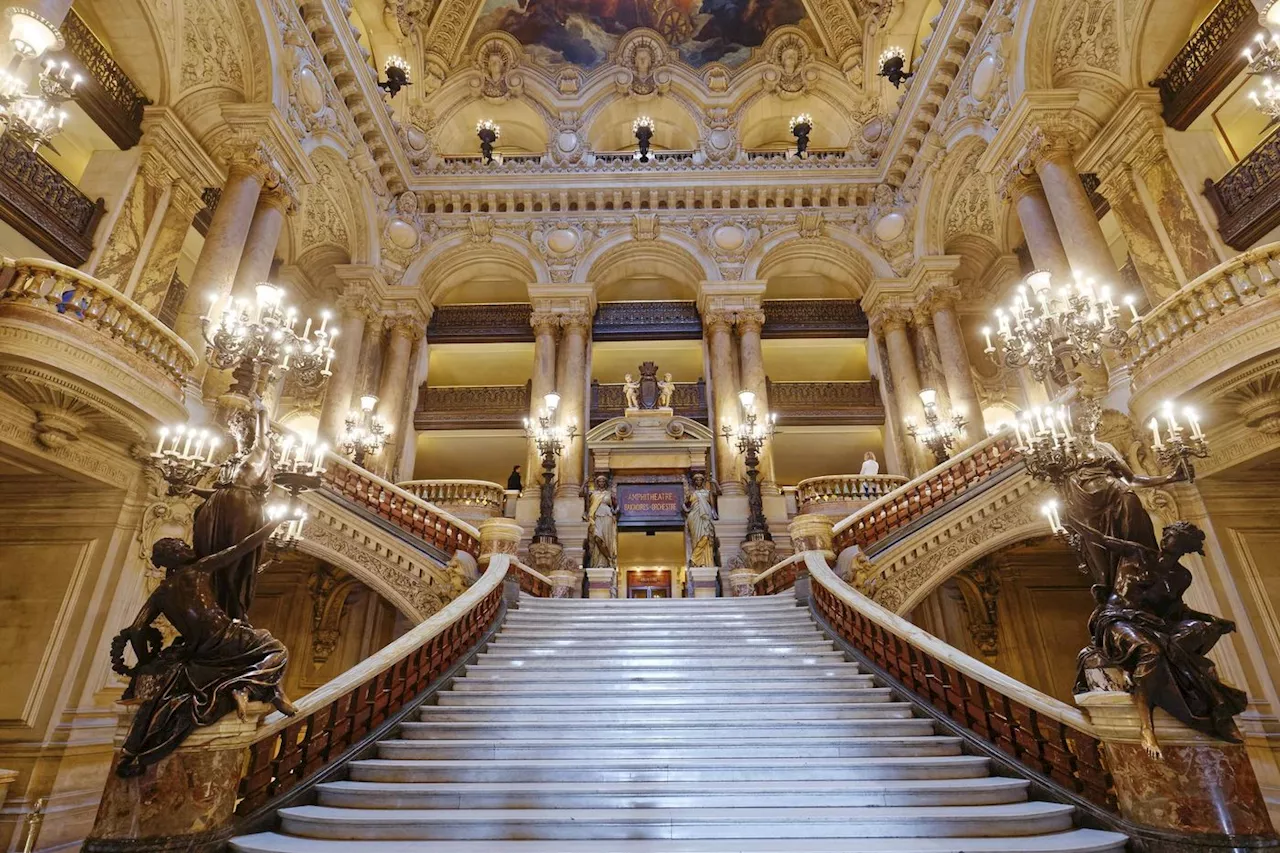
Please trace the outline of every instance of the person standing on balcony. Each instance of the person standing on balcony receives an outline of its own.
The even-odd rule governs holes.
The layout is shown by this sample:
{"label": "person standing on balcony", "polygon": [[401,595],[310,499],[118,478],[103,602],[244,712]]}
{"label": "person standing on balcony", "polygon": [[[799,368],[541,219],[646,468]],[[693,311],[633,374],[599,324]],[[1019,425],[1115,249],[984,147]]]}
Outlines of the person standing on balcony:
{"label": "person standing on balcony", "polygon": [[515,465],[511,473],[508,478],[506,487],[508,491],[522,491],[522,477],[520,471],[521,465]]}
{"label": "person standing on balcony", "polygon": [[[876,456],[873,451],[868,451],[864,454],[864,458],[859,475],[861,478],[873,477],[879,475],[879,464]],[[863,496],[869,496],[872,492],[872,488],[870,484],[867,480],[863,479],[860,484],[860,491]]]}

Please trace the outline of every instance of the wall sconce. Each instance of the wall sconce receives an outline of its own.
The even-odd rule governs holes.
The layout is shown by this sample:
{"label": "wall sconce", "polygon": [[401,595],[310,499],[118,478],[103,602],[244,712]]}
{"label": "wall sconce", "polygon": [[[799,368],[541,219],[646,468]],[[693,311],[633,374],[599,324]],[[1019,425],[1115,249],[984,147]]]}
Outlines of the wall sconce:
{"label": "wall sconce", "polygon": [[967,423],[962,412],[957,412],[947,416],[938,411],[936,390],[931,389],[922,389],[919,395],[924,409],[925,425],[920,427],[910,416],[906,420],[907,432],[914,439],[928,447],[933,453],[937,464],[941,465],[950,458],[950,452],[957,440],[964,435],[964,429]]}
{"label": "wall sconce", "polygon": [[409,63],[398,55],[392,55],[385,61],[384,70],[386,79],[376,84],[393,98],[398,94],[401,89],[412,84],[408,76],[411,70]]}
{"label": "wall sconce", "polygon": [[885,77],[895,88],[899,88],[902,83],[912,78],[914,74],[906,70],[906,52],[902,47],[894,45],[887,48],[881,55],[879,59],[880,69],[877,76]]}
{"label": "wall sconce", "polygon": [[796,156],[800,158],[806,158],[809,142],[809,136],[813,127],[812,117],[806,113],[802,113],[790,119],[790,129],[797,142]]}

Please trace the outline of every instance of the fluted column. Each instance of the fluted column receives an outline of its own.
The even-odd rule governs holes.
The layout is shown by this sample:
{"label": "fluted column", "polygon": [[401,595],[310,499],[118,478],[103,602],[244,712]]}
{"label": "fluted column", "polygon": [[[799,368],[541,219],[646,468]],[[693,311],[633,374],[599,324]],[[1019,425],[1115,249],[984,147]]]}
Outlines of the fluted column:
{"label": "fluted column", "polygon": [[389,467],[388,479],[395,482],[413,479],[416,465],[416,433],[415,420],[419,395],[427,380],[427,366],[429,351],[429,342],[423,333],[413,342],[409,360],[406,384],[402,393],[404,402],[398,423],[390,425],[394,432],[388,444],[394,446],[395,454]]}
{"label": "fluted column", "polygon": [[590,312],[583,310],[560,315],[560,325],[562,330],[560,370],[557,380],[557,390],[561,397],[560,423],[565,424],[577,422],[579,435],[567,443],[561,460],[556,494],[561,497],[574,497],[581,489],[584,463],[585,431],[589,422],[586,411],[586,388],[587,338],[590,332],[592,318]]}
{"label": "fluted column", "polygon": [[321,412],[319,428],[319,435],[333,447],[344,431],[346,415],[352,410],[360,372],[360,355],[365,341],[366,329],[373,314],[373,303],[366,289],[358,285],[349,284],[338,301],[338,323],[339,333],[336,340],[333,374],[328,381]]}
{"label": "fluted column", "polygon": [[[755,393],[757,411],[762,414],[769,413],[768,389],[761,342],[761,337],[765,316],[761,309],[748,309],[737,314],[737,328],[739,336],[739,350],[741,369],[741,389]],[[766,442],[760,453],[759,469],[761,483],[777,487],[772,456],[772,442]]]}
{"label": "fluted column", "polygon": [[719,484],[723,495],[745,495],[737,452],[731,441],[721,434],[720,428],[724,423],[735,427],[739,420],[740,404],[737,394],[739,384],[736,372],[732,329],[734,318],[732,312],[713,310],[703,312],[703,321],[710,365],[710,380],[712,388],[713,410],[711,422],[716,435],[715,444],[715,459]]}
{"label": "fluted column", "polygon": [[956,310],[959,291],[953,287],[944,286],[931,289],[924,303],[930,312],[943,372],[951,403],[951,411],[963,413],[969,423],[966,439],[961,446],[966,446],[980,440],[983,434],[983,425],[981,407],[973,377],[969,354]]}
{"label": "fluted column", "polygon": [[1068,260],[1073,270],[1104,281],[1115,280],[1117,268],[1091,202],[1082,184],[1069,146],[1057,140],[1043,139],[1032,156]]}
{"label": "fluted column", "polygon": [[[884,341],[889,370],[893,378],[894,394],[898,415],[902,422],[894,425],[901,430],[906,419],[912,418],[918,423],[923,423],[923,410],[919,395],[921,388],[913,347],[907,330],[909,319],[907,312],[896,308],[886,308],[877,313],[873,321],[877,329],[877,333]],[[908,437],[903,442],[909,475],[913,476],[931,467],[925,460],[921,449]]]}
{"label": "fluted column", "polygon": [[188,286],[188,294],[175,330],[200,354],[206,349],[199,318],[208,310],[211,295],[223,300],[230,294],[264,180],[266,170],[250,161],[238,160],[233,162]]}
{"label": "fluted column", "polygon": [[1018,172],[1006,189],[1013,203],[1035,267],[1050,271],[1056,281],[1065,281],[1070,275],[1070,264],[1043,186],[1038,176]]}
{"label": "fluted column", "polygon": [[[530,410],[529,414],[530,422],[534,424],[544,406],[543,401],[547,394],[556,390],[556,345],[559,326],[558,317],[554,313],[535,311],[529,319],[535,335],[534,364],[531,382]],[[541,458],[534,441],[529,439],[528,459],[524,467],[523,484],[525,493],[535,495],[541,492]]]}

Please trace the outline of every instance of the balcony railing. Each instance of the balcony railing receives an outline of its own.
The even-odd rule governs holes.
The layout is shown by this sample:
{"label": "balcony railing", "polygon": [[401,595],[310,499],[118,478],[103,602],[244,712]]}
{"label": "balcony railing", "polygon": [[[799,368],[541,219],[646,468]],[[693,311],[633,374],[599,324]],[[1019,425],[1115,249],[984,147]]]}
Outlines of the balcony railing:
{"label": "balcony railing", "polygon": [[105,209],[102,199],[94,201],[85,196],[77,187],[40,156],[14,139],[12,135],[0,135],[0,217],[22,235],[59,262],[71,266],[80,266],[88,260],[93,248],[93,235]]}
{"label": "balcony railing", "polygon": [[1251,152],[1217,182],[1206,180],[1205,193],[1217,213],[1219,230],[1224,241],[1233,248],[1243,251],[1280,225],[1280,132],[1275,132]]}
{"label": "balcony railing", "polygon": [[1152,84],[1159,89],[1166,123],[1177,130],[1186,130],[1194,121],[1230,84],[1247,65],[1241,53],[1258,30],[1258,11],[1250,0],[1221,0],[1164,71]]}
{"label": "balcony railing", "polygon": [[869,322],[858,300],[848,299],[773,299],[764,301],[763,306],[766,319],[763,329],[763,337],[810,338],[866,338],[869,332]]}
{"label": "balcony railing", "polygon": [[877,380],[838,382],[768,382],[768,402],[770,410],[777,414],[779,425],[857,424],[882,425],[886,417]]}
{"label": "balcony railing", "polygon": [[467,386],[427,387],[419,397],[419,405],[415,415],[415,428],[420,429],[510,429],[519,428],[529,413],[530,386],[526,384],[518,386]]}
{"label": "balcony railing", "polygon": [[702,322],[696,303],[691,301],[621,301],[601,303],[594,317],[592,335],[593,340],[700,340],[702,336]]}
{"label": "balcony railing", "polygon": [[530,322],[533,307],[527,303],[505,303],[439,306],[433,313],[428,329],[428,339],[434,342],[466,343],[483,342],[526,342],[535,339]]}
{"label": "balcony railing", "polygon": [[907,477],[895,475],[830,475],[802,480],[797,487],[798,511],[802,513],[814,513],[844,517],[860,508],[889,494],[907,482]]}
{"label": "balcony railing", "polygon": [[501,485],[487,481],[469,480],[416,480],[397,484],[405,491],[466,520],[500,517],[504,515],[506,500],[506,491]]}
{"label": "balcony railing", "polygon": [[140,141],[144,107],[152,103],[123,70],[75,11],[70,10],[60,28],[67,45],[57,56],[83,71],[85,78],[76,91],[76,102],[95,123],[122,149],[129,149]]}
{"label": "balcony railing", "polygon": [[[592,382],[591,389],[590,419],[592,428],[613,418],[622,416],[626,408],[625,390],[623,384]],[[706,388],[703,379],[693,383],[677,383],[672,400],[672,409],[677,416],[685,417],[700,423],[707,423],[708,411]]]}

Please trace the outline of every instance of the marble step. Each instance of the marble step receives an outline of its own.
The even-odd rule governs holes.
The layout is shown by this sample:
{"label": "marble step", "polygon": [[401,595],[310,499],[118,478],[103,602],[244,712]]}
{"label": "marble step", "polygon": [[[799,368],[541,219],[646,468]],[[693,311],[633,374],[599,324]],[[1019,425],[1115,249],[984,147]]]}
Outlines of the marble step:
{"label": "marble step", "polygon": [[506,657],[543,654],[564,657],[639,657],[659,655],[677,655],[689,657],[716,657],[734,653],[755,654],[828,652],[836,650],[833,642],[816,636],[778,641],[765,637],[745,638],[739,641],[745,648],[739,648],[692,644],[678,638],[674,639],[661,638],[640,642],[632,640],[602,639],[569,639],[549,637],[539,641],[505,638],[501,635],[487,644],[485,653],[497,657]]}
{"label": "marble step", "polygon": [[652,738],[596,740],[589,742],[546,739],[502,740],[458,740],[440,741],[401,739],[386,739],[377,745],[377,756],[388,759],[441,760],[525,759],[529,760],[576,759],[583,761],[616,758],[642,758],[660,762],[670,759],[828,757],[916,757],[959,754],[962,741],[958,738],[936,735],[901,736],[819,737],[795,738],[774,737],[765,742],[747,743],[728,742],[714,739],[700,743],[684,741],[659,741]]}
{"label": "marble step", "polygon": [[745,627],[731,628],[685,629],[659,628],[636,629],[626,632],[604,632],[598,629],[550,629],[504,628],[495,640],[504,644],[521,644],[538,645],[552,642],[559,643],[644,646],[658,642],[670,642],[686,644],[694,647],[731,648],[753,644],[782,644],[821,641],[827,639],[815,626],[795,629],[756,629]]}
{"label": "marble step", "polygon": [[559,671],[566,669],[645,670],[661,669],[697,672],[707,669],[745,669],[799,666],[848,665],[842,652],[830,651],[804,653],[790,650],[772,653],[762,650],[755,654],[709,656],[676,656],[669,653],[649,656],[598,656],[549,654],[505,655],[479,654],[475,667],[544,668]]}
{"label": "marble step", "polygon": [[504,624],[514,627],[574,628],[594,627],[608,633],[636,628],[696,626],[702,628],[743,626],[756,628],[779,627],[810,627],[814,624],[808,613],[797,608],[792,611],[765,614],[719,613],[691,614],[629,614],[623,615],[601,614],[536,614],[517,611],[507,615]]}
{"label": "marble step", "polygon": [[866,679],[857,664],[838,660],[798,658],[764,662],[754,667],[744,661],[719,665],[712,664],[678,667],[615,666],[568,662],[540,664],[536,661],[516,663],[509,661],[500,664],[478,663],[465,665],[464,680],[546,683],[553,680],[559,683],[570,681],[586,681],[598,684],[619,682],[678,683],[705,683],[731,681],[756,682],[780,679],[826,680],[859,677]]}
{"label": "marble step", "polygon": [[467,692],[473,690],[546,693],[563,692],[634,692],[672,688],[701,693],[748,692],[758,691],[778,693],[792,689],[807,689],[818,685],[851,688],[874,686],[871,676],[823,667],[763,671],[754,673],[730,670],[700,673],[659,672],[651,673],[625,672],[605,673],[601,671],[577,670],[525,673],[504,668],[486,671],[468,667],[464,677],[454,682],[453,692]]}
{"label": "marble step", "polygon": [[827,704],[761,705],[706,708],[673,708],[662,706],[638,706],[622,709],[611,704],[583,705],[554,709],[517,706],[498,707],[482,706],[424,705],[418,717],[425,722],[557,722],[569,725],[607,724],[616,725],[643,723],[647,725],[662,725],[675,723],[700,724],[771,724],[781,721],[801,721],[819,725],[838,720],[900,718],[911,718],[915,712],[909,703],[887,701],[853,705]]}
{"label": "marble step", "polygon": [[986,777],[990,769],[986,758],[959,754],[932,756],[838,758],[832,757],[778,758],[668,759],[660,762],[645,758],[604,758],[584,754],[573,758],[548,760],[501,759],[476,761],[458,760],[361,759],[349,764],[349,779],[356,781],[402,783],[454,782],[459,783],[605,783],[609,782],[670,783],[762,782],[770,781],[821,782],[940,780]]}
{"label": "marble step", "polygon": [[792,613],[805,610],[793,598],[779,599],[760,597],[745,603],[727,602],[722,599],[701,600],[679,599],[670,600],[671,606],[654,605],[648,602],[637,604],[620,600],[522,600],[518,608],[509,611],[528,615],[572,617],[582,615],[606,615],[619,618],[646,617],[655,615],[687,618],[703,614],[742,616],[746,617]]}
{"label": "marble step", "polygon": [[356,809],[303,806],[282,809],[279,814],[283,832],[311,838],[394,840],[505,840],[514,838],[535,840],[686,839],[900,838],[921,837],[1008,837],[1062,832],[1072,829],[1073,807],[1041,801],[986,806],[922,807],[691,809],[476,809],[472,810]]}
{"label": "marble step", "polygon": [[319,784],[318,805],[344,808],[423,809],[550,809],[701,808],[730,809],[782,807],[797,808],[934,805],[939,806],[986,805],[1027,801],[1028,781],[1017,779],[990,777],[967,779],[892,781],[878,780],[858,783],[804,782],[737,782],[685,784],[659,783],[507,783],[485,784],[451,783],[375,783],[344,781]]}
{"label": "marble step", "polygon": [[458,690],[464,680],[455,681],[454,689],[437,695],[437,704],[441,706],[512,706],[514,702],[525,708],[546,707],[559,708],[584,704],[598,705],[605,702],[621,710],[639,706],[695,707],[705,709],[747,704],[766,706],[785,702],[835,704],[885,702],[893,696],[889,688],[848,686],[824,684],[820,687],[808,680],[803,686],[789,686],[777,692],[754,689],[737,689],[732,686],[719,688],[655,684],[620,685],[619,689],[597,690],[588,684],[559,687],[544,684],[541,690],[524,690],[513,700],[511,691],[487,687],[481,690],[475,683],[465,690]]}
{"label": "marble step", "polygon": [[688,723],[657,724],[644,719],[635,718],[628,724],[601,723],[593,724],[582,723],[513,721],[491,722],[404,722],[398,734],[401,739],[441,741],[490,739],[506,744],[527,740],[540,741],[569,740],[577,743],[585,750],[597,743],[643,741],[675,747],[682,739],[698,743],[711,743],[723,738],[734,742],[782,737],[803,738],[808,735],[824,738],[877,736],[914,737],[934,734],[934,723],[926,719],[875,719],[828,721],[819,728],[806,721],[780,720],[749,725],[732,718],[700,725]]}
{"label": "marble step", "polygon": [[[974,837],[957,839],[855,839],[715,840],[509,841],[498,840],[437,842],[432,844],[430,853],[1124,853],[1126,841],[1124,836],[1095,830],[1079,829],[1031,837],[1013,838]],[[233,839],[229,845],[239,853],[423,853],[421,844],[413,841],[359,841],[298,838],[276,833],[260,833]]]}

